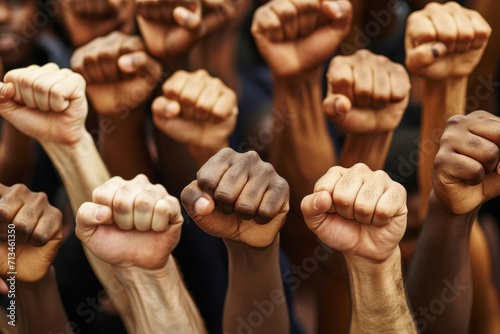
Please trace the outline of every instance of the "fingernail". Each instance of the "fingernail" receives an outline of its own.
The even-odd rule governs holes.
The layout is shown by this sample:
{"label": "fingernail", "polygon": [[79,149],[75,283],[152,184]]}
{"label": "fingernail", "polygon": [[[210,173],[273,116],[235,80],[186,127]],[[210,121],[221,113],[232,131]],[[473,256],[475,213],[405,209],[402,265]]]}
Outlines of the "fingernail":
{"label": "fingernail", "polygon": [[335,5],[337,9],[335,11],[335,17],[337,18],[341,18],[343,15],[344,14],[342,6],[337,2],[334,2],[334,6]]}
{"label": "fingernail", "polygon": [[446,47],[442,44],[434,44],[431,48],[432,53],[434,57],[434,58],[438,58],[446,53]]}
{"label": "fingernail", "polygon": [[135,67],[134,66],[134,61],[132,56],[123,56],[119,58],[119,63],[120,67],[131,68]]}
{"label": "fingernail", "polygon": [[177,103],[173,102],[168,102],[165,108],[166,114],[166,116],[171,116],[171,115],[176,113],[177,111]]}
{"label": "fingernail", "polygon": [[198,214],[202,214],[208,206],[210,203],[210,202],[207,198],[203,197],[201,197],[195,202],[194,209],[195,213]]}
{"label": "fingernail", "polygon": [[313,201],[313,208],[317,210],[318,208],[318,206],[317,202],[319,198],[320,194],[321,193],[317,193],[314,198]]}
{"label": "fingernail", "polygon": [[184,22],[186,22],[189,18],[189,13],[185,8],[181,7],[177,10],[177,11],[179,18]]}
{"label": "fingernail", "polygon": [[104,206],[100,206],[96,209],[95,216],[95,220],[99,222],[103,222],[102,221],[107,215],[110,209]]}

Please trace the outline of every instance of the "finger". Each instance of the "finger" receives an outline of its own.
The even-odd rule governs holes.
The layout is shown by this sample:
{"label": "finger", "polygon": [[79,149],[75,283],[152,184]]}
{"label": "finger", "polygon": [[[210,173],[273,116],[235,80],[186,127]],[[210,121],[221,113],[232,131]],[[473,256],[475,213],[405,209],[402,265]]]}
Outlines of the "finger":
{"label": "finger", "polygon": [[252,27],[252,31],[257,31],[270,41],[273,42],[279,42],[283,40],[284,36],[281,22],[277,14],[268,6],[261,7],[256,13],[254,17],[258,18],[256,21],[256,26]]}
{"label": "finger", "polygon": [[319,1],[311,0],[291,0],[298,10],[299,20],[299,30],[300,36],[307,36],[316,28],[318,19],[318,15],[320,7],[319,5]]}
{"label": "finger", "polygon": [[[37,80],[34,84],[35,100],[39,110],[45,111],[49,111],[53,110],[51,105],[50,94],[52,87],[67,77],[68,73],[65,71],[57,71],[53,72],[46,73]],[[54,101],[55,104],[60,104],[64,102],[59,101],[59,102]]]}
{"label": "finger", "polygon": [[171,100],[165,97],[161,96],[153,100],[152,109],[153,115],[158,117],[167,118],[175,118],[180,114],[181,110],[181,105],[177,101]]}
{"label": "finger", "polygon": [[[159,194],[150,187],[148,187],[139,193],[135,198],[133,205],[133,225],[136,230],[141,231],[148,231],[152,229],[152,220],[156,203],[160,198]],[[166,195],[166,189],[165,192]]]}
{"label": "finger", "polygon": [[47,70],[40,68],[30,71],[26,71],[19,79],[19,85],[21,98],[24,104],[28,107],[33,109],[37,108],[35,97],[35,88],[34,84],[37,79],[43,77]]}
{"label": "finger", "polygon": [[468,15],[471,22],[474,27],[475,33],[474,39],[472,43],[472,49],[478,49],[483,47],[485,43],[487,43],[491,35],[492,30],[490,26],[484,18],[478,13],[474,11],[467,11]]}
{"label": "finger", "polygon": [[247,170],[240,163],[236,163],[227,169],[223,176],[221,178],[214,192],[214,199],[219,210],[226,214],[231,214],[234,212],[234,208],[236,201],[240,195],[248,180]]}
{"label": "finger", "polygon": [[180,209],[180,205],[177,199],[170,196],[166,199],[161,199],[155,203],[154,212],[152,220],[152,230],[159,232],[165,231],[170,228],[171,225],[175,225],[182,224],[184,220],[181,213]]}
{"label": "finger", "polygon": [[457,29],[457,37],[456,52],[464,52],[470,50],[471,46],[472,46],[472,42],[475,36],[475,31],[472,22],[460,6],[456,5],[461,9],[453,10],[451,11],[451,15],[455,21]]}
{"label": "finger", "polygon": [[201,24],[201,17],[200,13],[193,12],[184,7],[179,6],[174,9],[173,14],[173,18],[176,23],[180,26],[191,30],[195,30],[199,28]]}
{"label": "finger", "polygon": [[189,74],[185,71],[181,70],[176,72],[163,84],[162,89],[164,95],[168,98],[172,100],[178,100],[180,92],[183,90],[189,79]]}
{"label": "finger", "polygon": [[49,208],[44,211],[30,236],[29,241],[30,244],[37,247],[41,247],[45,246],[48,242],[54,239],[59,235],[59,238],[62,228],[62,215],[59,210],[53,208]]}
{"label": "finger", "polygon": [[[406,192],[403,186],[396,182],[392,182],[392,184],[383,195],[382,195],[377,203],[373,218],[373,226],[384,226],[395,217],[401,216],[407,214],[406,201]],[[400,237],[402,238],[405,229],[401,229],[402,233]],[[406,220],[404,220],[404,224],[406,224]]]}
{"label": "finger", "polygon": [[331,61],[327,75],[328,83],[328,88],[330,93],[339,94],[346,96],[350,101],[354,101],[354,83],[355,81],[354,76],[353,69],[351,65],[344,56],[337,56]]}
{"label": "finger", "polygon": [[391,97],[390,76],[385,66],[387,60],[388,63],[390,61],[386,59],[376,63],[377,66],[372,68],[374,76],[372,101],[372,105],[373,109],[377,110],[385,107],[390,101]]}
{"label": "finger", "polygon": [[353,67],[354,85],[354,97],[355,105],[362,108],[367,108],[371,107],[372,102],[373,90],[373,72],[371,68],[365,63],[361,62],[357,66]]}
{"label": "finger", "polygon": [[346,115],[351,111],[352,107],[351,101],[346,96],[338,94],[332,94],[325,99],[323,103],[323,109],[325,113],[333,122],[337,124],[341,124],[345,119]]}
{"label": "finger", "polygon": [[202,189],[199,185],[199,182],[195,180],[190,183],[189,185],[184,188],[181,194],[181,200],[182,204],[186,211],[193,220],[197,221],[197,218],[206,216],[213,212],[215,208],[215,203],[211,195],[204,191]]}
{"label": "finger", "polygon": [[442,155],[437,156],[434,165],[435,170],[440,172],[441,175],[450,182],[464,182],[471,186],[479,184],[483,181],[485,175],[485,171],[481,163],[465,155],[449,152],[444,159]]}
{"label": "finger", "polygon": [[251,179],[250,182],[246,182],[234,205],[234,209],[238,216],[246,220],[251,220],[255,217],[260,204],[265,193],[267,189],[267,185],[265,185],[261,182],[257,182]]}
{"label": "finger", "polygon": [[216,101],[213,107],[212,112],[213,119],[218,120],[222,120],[226,119],[230,116],[234,116],[238,113],[237,104],[237,96],[233,91],[228,89],[228,90],[223,91]]}
{"label": "finger", "polygon": [[78,210],[76,217],[76,227],[75,231],[76,235],[84,244],[88,242],[92,236],[96,228],[100,225],[105,225],[109,224],[112,220],[112,211],[109,207],[91,202],[87,202],[82,204]]}
{"label": "finger", "polygon": [[195,118],[198,121],[204,121],[208,119],[213,115],[214,118],[219,118],[221,116],[213,113],[213,108],[215,104],[222,92],[220,88],[215,81],[207,85],[200,95],[196,103],[196,107]]}
{"label": "finger", "polygon": [[285,1],[275,1],[270,3],[270,7],[279,18],[281,23],[281,27],[283,34],[284,40],[295,40],[298,35],[299,30],[299,26],[297,9],[291,1],[283,0]]}
{"label": "finger", "polygon": [[0,83],[0,103],[3,103],[9,101],[13,99],[15,94],[15,87],[13,83],[9,82],[10,83]]}
{"label": "finger", "polygon": [[32,65],[28,67],[12,70],[6,73],[4,80],[5,83],[12,83],[14,86],[14,90],[15,94],[14,95],[13,100],[18,103],[24,104],[24,101],[22,100],[21,91],[20,80],[24,74],[37,69],[40,67],[36,65]]}
{"label": "finger", "polygon": [[157,61],[150,57],[143,51],[138,51],[136,52],[130,53],[122,56],[118,58],[118,64],[119,68],[123,73],[130,74],[148,74],[156,76],[160,73],[161,65]]}
{"label": "finger", "polygon": [[355,219],[354,212],[354,203],[358,193],[365,180],[357,173],[353,172],[353,169],[349,169],[346,174],[341,177],[336,184],[332,194],[333,202],[334,207],[336,212],[343,217],[350,220]]}
{"label": "finger", "polygon": [[328,215],[328,211],[333,204],[332,199],[331,193],[325,191],[321,191],[305,196],[301,203],[301,210],[305,221],[309,229],[315,232],[319,226],[323,223]]}
{"label": "finger", "polygon": [[329,169],[316,183],[314,188],[314,192],[326,191],[332,195],[334,188],[336,184],[342,176],[347,170],[344,167],[336,166]]}
{"label": "finger", "polygon": [[36,198],[33,206],[29,205],[23,205],[19,210],[14,218],[12,222],[16,227],[16,239],[18,239],[20,243],[26,243],[31,242],[32,234],[39,220],[43,213],[43,206],[40,205],[40,199]]}
{"label": "finger", "polygon": [[433,64],[440,58],[446,55],[448,52],[446,45],[440,42],[433,42],[420,45],[412,50],[407,51],[406,61],[406,65],[410,71],[418,71]]}
{"label": "finger", "polygon": [[230,153],[230,149],[223,149],[218,153],[210,158],[200,169],[197,173],[198,186],[212,197],[214,197],[215,191],[223,176],[230,167],[231,166],[227,160]]}
{"label": "finger", "polygon": [[380,198],[385,192],[385,182],[383,182],[383,176],[379,176],[378,174],[386,174],[380,171],[374,173],[373,177],[369,179],[364,182],[356,197],[354,204],[354,212],[355,220],[363,224],[371,224],[373,221],[373,217],[378,202]]}
{"label": "finger", "polygon": [[150,184],[148,178],[141,174],[120,188],[116,192],[113,199],[113,204],[112,208],[113,212],[113,220],[118,227],[124,230],[130,230],[134,228],[134,205],[136,197]]}
{"label": "finger", "polygon": [[75,74],[69,70],[64,69],[59,71],[68,74],[61,80],[53,85],[50,89],[50,94],[49,98],[50,110],[57,112],[61,112],[65,110],[69,107],[71,103],[74,98],[82,98],[82,96],[78,93],[85,88],[83,79],[77,74]]}
{"label": "finger", "polygon": [[288,211],[289,192],[288,183],[283,179],[280,181],[270,185],[262,198],[258,209],[254,219],[256,223],[261,224],[266,224],[273,220],[279,213],[286,212]]}
{"label": "finger", "polygon": [[106,78],[105,74],[102,70],[102,68],[99,63],[98,54],[99,50],[95,50],[96,45],[90,49],[88,53],[84,55],[83,62],[85,70],[92,83],[106,83]]}
{"label": "finger", "polygon": [[392,68],[389,72],[390,87],[391,93],[390,98],[391,102],[399,102],[408,97],[411,86],[409,76],[407,72],[404,67],[398,64],[393,64]]}
{"label": "finger", "polygon": [[455,51],[458,34],[458,29],[456,25],[455,21],[448,11],[444,11],[437,6],[428,7],[432,8],[436,7],[436,9],[427,14],[435,28],[437,35],[438,41],[439,41],[445,44],[449,52],[452,53]]}
{"label": "finger", "polygon": [[200,95],[206,86],[207,82],[207,78],[208,74],[203,70],[199,70],[191,75],[179,95],[179,101],[182,107],[182,111],[181,112],[184,117],[188,119],[194,119],[195,105]]}
{"label": "finger", "polygon": [[[455,145],[453,148],[456,153],[472,158],[482,164],[486,174],[496,171],[500,156],[500,150],[496,144],[482,137],[469,133],[463,133],[460,139],[460,145]],[[442,140],[446,140],[445,136]]]}
{"label": "finger", "polygon": [[[22,199],[14,193],[1,197],[0,199],[0,240],[3,241],[7,240],[7,225],[11,224],[21,208],[22,208],[24,204]],[[15,231],[21,233],[23,231],[27,231],[29,227],[23,228],[24,226],[20,224],[20,231]],[[18,229],[17,225],[15,229]],[[27,238],[24,239],[27,240]]]}
{"label": "finger", "polygon": [[93,190],[92,195],[92,202],[106,206],[111,208],[113,204],[113,199],[118,189],[126,185],[127,181],[120,177],[113,177],[98,187]]}
{"label": "finger", "polygon": [[430,18],[425,15],[426,14],[421,11],[414,13],[410,15],[407,21],[407,37],[405,43],[405,47],[407,52],[413,48],[425,43],[438,42],[437,33],[435,27],[432,22]]}

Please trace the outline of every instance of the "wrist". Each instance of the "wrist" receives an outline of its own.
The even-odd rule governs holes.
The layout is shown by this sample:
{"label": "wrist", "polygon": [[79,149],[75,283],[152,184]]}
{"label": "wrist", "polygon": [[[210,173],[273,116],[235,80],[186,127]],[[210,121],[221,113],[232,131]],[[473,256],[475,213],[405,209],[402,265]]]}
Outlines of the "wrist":
{"label": "wrist", "polygon": [[152,282],[157,282],[162,281],[168,278],[173,269],[176,265],[175,260],[170,254],[165,264],[161,267],[157,269],[148,269],[140,267],[134,266],[129,266],[125,267],[121,266],[111,266],[111,272],[114,277],[124,285],[133,284],[137,284],[141,283],[145,285],[149,284]]}
{"label": "wrist", "polygon": [[449,222],[449,224],[462,224],[467,226],[472,227],[473,224],[478,214],[481,204],[470,212],[463,214],[456,214],[447,209],[447,206],[442,203],[437,197],[433,189],[429,197],[428,214],[438,217],[439,216],[441,221]]}
{"label": "wrist", "polygon": [[44,274],[44,276],[35,282],[28,282],[16,281],[16,285],[20,292],[28,290],[31,291],[43,291],[51,282],[55,282],[56,278],[56,275],[55,270],[53,266],[51,266],[48,271]]}
{"label": "wrist", "polygon": [[256,247],[245,244],[244,243],[227,239],[223,239],[230,257],[240,263],[259,262],[263,260],[269,259],[274,254],[279,254],[279,234],[277,234],[274,240],[268,246],[262,247]]}
{"label": "wrist", "polygon": [[381,260],[374,260],[359,256],[353,255],[349,255],[344,253],[344,257],[348,266],[350,274],[356,273],[360,275],[381,276],[389,272],[393,271],[395,267],[401,266],[401,253],[399,247],[400,246],[396,246],[388,255],[385,259]]}
{"label": "wrist", "polygon": [[186,149],[195,161],[197,166],[200,167],[204,165],[210,158],[224,148],[229,147],[229,143],[227,140],[213,146],[204,146],[190,145],[186,145]]}
{"label": "wrist", "polygon": [[273,72],[272,73],[273,82],[278,83],[283,83],[292,85],[305,82],[312,81],[320,83],[321,81],[322,70],[322,66],[317,66],[313,68],[303,71],[291,76],[280,76]]}

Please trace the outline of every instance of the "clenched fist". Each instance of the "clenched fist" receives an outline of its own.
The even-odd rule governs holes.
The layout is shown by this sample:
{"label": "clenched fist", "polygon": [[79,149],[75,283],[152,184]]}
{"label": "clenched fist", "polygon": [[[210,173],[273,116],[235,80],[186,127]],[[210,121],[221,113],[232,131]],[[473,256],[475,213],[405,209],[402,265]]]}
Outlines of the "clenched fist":
{"label": "clenched fist", "polygon": [[84,125],[88,109],[85,93],[85,81],[82,76],[67,69],[61,69],[53,62],[40,67],[35,65],[10,71],[5,75],[4,83],[0,83],[0,115],[23,133],[42,142],[51,142],[70,145],[76,143],[86,133]]}
{"label": "clenched fist", "polygon": [[207,72],[202,69],[192,73],[178,71],[163,84],[163,96],[156,98],[152,107],[155,126],[175,140],[189,147],[214,149],[219,150],[227,145],[228,139],[234,129],[238,112],[236,94],[218,79],[209,76]]}
{"label": "clenched fist", "polygon": [[184,189],[181,195],[181,200],[184,207],[193,220],[206,232],[211,235],[254,247],[266,247],[273,242],[283,225],[289,208],[289,190],[288,183],[276,173],[271,164],[261,161],[257,153],[253,151],[241,154],[226,147],[214,156],[198,171],[196,179]]}
{"label": "clenched fist", "polygon": [[180,57],[188,53],[191,49],[200,39],[224,24],[223,14],[229,11],[222,11],[215,13],[206,14],[202,12],[202,5],[201,0],[135,0],[138,23],[148,49],[151,54],[160,59]]}
{"label": "clenched fist", "polygon": [[168,193],[164,187],[158,184],[153,186],[145,175],[139,175],[129,182],[119,177],[114,177],[95,189],[92,195],[92,202],[85,203],[79,208],[76,219],[76,235],[91,252],[103,261],[114,266],[125,267],[139,267],[149,269],[156,269],[163,268],[167,261],[169,256],[178,243],[183,221],[179,201]]}
{"label": "clenched fist", "polygon": [[74,47],[79,47],[91,41],[97,37],[106,35],[114,31],[121,31],[125,33],[130,34],[134,32],[135,25],[134,18],[134,0],[65,0],[63,3],[63,13],[65,26],[68,31],[71,41]]}
{"label": "clenched fist", "polygon": [[352,18],[352,6],[349,1],[341,0],[337,1],[323,0],[271,0],[256,11],[252,23],[251,32],[260,51],[274,74],[281,77],[292,76],[320,65],[333,54],[340,43],[350,30]]}
{"label": "clenched fist", "polygon": [[366,50],[360,50],[350,56],[337,56],[331,61],[327,75],[328,81],[328,94],[322,105],[326,114],[338,127],[347,133],[352,134],[381,133],[394,130],[399,124],[408,104],[410,87],[409,77],[404,67],[391,61],[386,57],[376,55]]}
{"label": "clenched fist", "polygon": [[444,133],[441,138],[440,147],[434,163],[433,180],[433,188],[436,196],[442,205],[453,214],[464,214],[472,211],[488,200],[500,195],[500,167],[499,163],[500,155],[500,137],[499,133],[500,125],[500,118],[484,111],[477,111],[466,116],[454,116],[449,119]]}
{"label": "clenched fist", "polygon": [[[0,185],[0,256],[2,260],[0,264],[0,277],[7,278],[7,272],[17,272],[16,279],[21,282],[30,283],[37,282],[46,275],[59,248],[62,238],[62,215],[60,211],[50,205],[45,194],[32,192],[24,185],[18,184],[11,187]],[[15,258],[8,262],[9,253],[15,252]]]}
{"label": "clenched fist", "polygon": [[381,171],[371,171],[365,164],[357,164],[348,169],[336,166],[331,168],[316,184],[314,188],[314,193],[307,196],[302,201],[301,208],[306,224],[325,244],[343,253],[348,258],[356,257],[372,261],[383,261],[393,254],[405,232],[407,220],[406,192],[402,185],[391,180],[387,174]]}
{"label": "clenched fist", "polygon": [[116,31],[104,37],[97,38],[74,52],[71,61],[71,66],[74,71],[81,74],[87,82],[87,92],[90,100],[97,113],[104,115],[116,115],[124,110],[135,109],[142,106],[150,97],[161,77],[161,65],[147,54],[140,38],[136,36],[130,36]]}
{"label": "clenched fist", "polygon": [[445,4],[430,3],[422,10],[413,13],[408,17],[405,40],[406,58],[406,65],[409,71],[430,80],[439,80],[450,77],[464,77],[470,75],[480,60],[491,34],[491,28],[483,17],[475,11],[464,8],[455,2],[450,1]]}

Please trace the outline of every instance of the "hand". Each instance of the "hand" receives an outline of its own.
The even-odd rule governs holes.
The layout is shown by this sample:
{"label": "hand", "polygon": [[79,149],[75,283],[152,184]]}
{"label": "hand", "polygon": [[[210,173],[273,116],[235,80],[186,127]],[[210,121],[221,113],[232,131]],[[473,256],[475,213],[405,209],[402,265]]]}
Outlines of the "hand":
{"label": "hand", "polygon": [[434,163],[433,180],[433,189],[438,200],[448,211],[454,214],[465,214],[471,212],[488,200],[500,195],[500,173],[499,156],[500,138],[498,130],[500,126],[500,118],[484,111],[477,111],[465,116],[454,116],[449,119],[444,133],[441,138],[440,147]]}
{"label": "hand", "polygon": [[201,0],[136,0],[137,20],[145,43],[150,53],[159,59],[172,58],[180,57],[186,55],[191,49],[200,39],[224,24],[223,17],[217,13],[212,13],[209,15],[202,15],[202,7]]}
{"label": "hand", "polygon": [[412,13],[408,18],[405,38],[406,60],[406,65],[409,71],[430,80],[439,80],[451,77],[466,77],[470,75],[480,60],[491,34],[491,28],[481,15],[475,11],[464,8],[455,2],[450,1],[445,4],[430,3],[422,10]]}
{"label": "hand", "polygon": [[85,81],[81,76],[67,69],[60,69],[55,63],[49,63],[41,67],[35,65],[10,71],[5,76],[4,83],[0,83],[0,115],[20,131],[27,135],[36,139],[41,142],[53,142],[59,144],[70,145],[75,143],[82,138],[86,132],[85,127],[85,121],[88,110],[87,101],[85,95]]}
{"label": "hand", "polygon": [[328,117],[342,130],[349,134],[359,134],[376,133],[393,131],[399,124],[408,104],[410,87],[409,77],[404,67],[383,56],[378,56],[366,50],[360,50],[350,56],[337,56],[331,61],[327,75],[328,81],[328,94],[323,103],[323,107]]}
{"label": "hand", "polygon": [[210,235],[254,247],[261,248],[269,246],[275,239],[283,225],[289,208],[289,190],[288,183],[276,173],[271,164],[261,161],[257,153],[253,150],[242,154],[236,152],[229,148],[225,148],[210,159],[197,173],[197,179],[187,186],[181,194],[181,200],[186,211],[199,226]]}
{"label": "hand", "polygon": [[161,73],[161,65],[147,54],[140,38],[136,36],[130,36],[116,31],[104,37],[98,38],[75,51],[71,60],[71,66],[74,71],[81,74],[87,82],[87,93],[94,108],[100,115],[116,115],[122,113],[125,107],[127,110],[141,108],[150,97],[160,79]]}
{"label": "hand", "polygon": [[[0,257],[2,261],[0,265],[0,276],[5,279],[8,272],[17,272],[16,279],[21,282],[30,283],[38,282],[47,274],[59,248],[62,238],[62,215],[60,211],[49,204],[47,197],[44,193],[33,193],[25,186],[20,183],[11,187],[0,185]],[[8,262],[8,254],[13,245],[15,249],[15,259],[12,259],[12,263]],[[15,225],[15,235],[9,225]],[[10,267],[11,263],[15,267]]]}
{"label": "hand", "polygon": [[350,2],[343,0],[336,1],[322,0],[273,0],[257,9],[252,22],[251,32],[260,51],[275,75],[283,77],[292,76],[319,66],[334,53],[340,43],[350,30],[352,18],[352,6]]}
{"label": "hand", "polygon": [[91,252],[103,261],[117,267],[138,267],[146,269],[160,269],[164,267],[172,251],[179,242],[183,220],[179,203],[177,199],[169,195],[165,188],[158,184],[153,186],[142,173],[130,181],[126,181],[119,177],[114,177],[95,189],[92,195],[92,202],[85,203],[79,208],[76,219],[76,235]]}
{"label": "hand", "polygon": [[383,261],[387,259],[393,254],[404,234],[407,221],[406,192],[402,185],[391,180],[387,174],[381,171],[371,171],[365,164],[357,164],[348,169],[341,167],[333,167],[316,183],[313,194],[307,196],[302,200],[301,208],[306,224],[324,243],[333,248],[344,253],[347,258],[360,258],[372,261]]}
{"label": "hand", "polygon": [[228,139],[234,129],[238,112],[236,94],[223,84],[221,80],[209,76],[207,72],[202,69],[192,73],[178,71],[163,84],[163,96],[156,98],[152,105],[152,109],[155,125],[163,132],[175,140],[189,147],[214,149],[219,150],[227,145]]}
{"label": "hand", "polygon": [[135,26],[134,17],[134,0],[65,0],[63,3],[63,13],[66,29],[67,29],[72,43],[74,47],[79,47],[88,43],[97,37],[106,35],[117,30],[129,34],[134,33]]}

